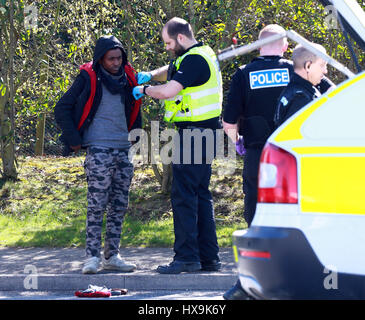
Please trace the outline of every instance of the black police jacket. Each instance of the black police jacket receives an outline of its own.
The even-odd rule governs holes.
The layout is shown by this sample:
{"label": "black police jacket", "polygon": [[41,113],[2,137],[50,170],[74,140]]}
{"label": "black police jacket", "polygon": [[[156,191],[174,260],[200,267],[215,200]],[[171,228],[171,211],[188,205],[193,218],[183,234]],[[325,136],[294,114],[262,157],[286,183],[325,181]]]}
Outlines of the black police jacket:
{"label": "black police jacket", "polygon": [[253,59],[250,63],[239,68],[232,78],[230,89],[227,96],[227,101],[225,105],[223,118],[226,123],[239,123],[239,133],[243,136],[244,142],[246,148],[261,148],[265,143],[267,139],[272,132],[274,126],[273,119],[279,96],[290,80],[293,69],[292,62],[285,59],[280,56],[261,56]]}
{"label": "black police jacket", "polygon": [[[239,123],[239,134],[243,136],[245,148],[262,148],[266,142],[267,139],[275,129],[274,118],[280,96],[295,74],[292,61],[287,60],[280,56],[260,56],[255,58],[248,64],[240,67],[235,73],[232,78],[229,91],[225,99],[223,115],[223,120],[228,123],[233,124]],[[335,84],[325,77],[317,87],[323,93]]]}
{"label": "black police jacket", "polygon": [[293,73],[291,80],[287,87],[285,88],[280,97],[275,113],[274,118],[274,124],[276,129],[279,126],[291,116],[298,111],[304,106],[316,98],[320,96],[320,92],[308,81],[297,74]]}

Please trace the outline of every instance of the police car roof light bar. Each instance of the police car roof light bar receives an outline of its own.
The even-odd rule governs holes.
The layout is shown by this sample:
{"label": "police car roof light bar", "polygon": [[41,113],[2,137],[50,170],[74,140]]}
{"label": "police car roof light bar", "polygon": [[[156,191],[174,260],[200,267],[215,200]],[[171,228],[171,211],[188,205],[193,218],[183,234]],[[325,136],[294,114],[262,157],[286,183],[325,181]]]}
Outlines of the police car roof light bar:
{"label": "police car roof light bar", "polygon": [[328,55],[320,51],[307,40],[294,31],[290,30],[284,33],[278,34],[264,39],[258,40],[250,44],[238,47],[239,48],[233,48],[226,50],[220,51],[218,55],[218,60],[223,61],[230,58],[245,54],[258,49],[262,46],[278,40],[282,38],[287,37],[296,42],[304,46],[304,47],[320,57],[330,64],[335,68],[344,74],[349,78],[355,77],[355,74],[343,65],[336,60],[332,58]]}

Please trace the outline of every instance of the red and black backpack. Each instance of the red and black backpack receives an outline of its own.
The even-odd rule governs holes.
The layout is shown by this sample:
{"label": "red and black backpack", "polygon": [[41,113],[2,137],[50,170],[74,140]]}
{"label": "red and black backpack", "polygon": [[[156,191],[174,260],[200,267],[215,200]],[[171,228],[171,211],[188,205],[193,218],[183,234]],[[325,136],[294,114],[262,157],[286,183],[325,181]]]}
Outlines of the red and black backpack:
{"label": "red and black backpack", "polygon": [[[91,83],[91,92],[89,97],[84,107],[83,113],[80,119],[77,129],[79,130],[82,126],[84,122],[87,118],[90,112],[95,97],[97,80],[96,73],[92,67],[93,61],[87,63],[80,66],[80,70],[85,70],[89,75]],[[128,130],[130,131],[138,115],[141,105],[142,99],[134,101],[131,109],[131,113],[128,125]],[[135,69],[131,65],[129,62],[125,66],[125,71],[129,83],[132,88],[138,85],[135,77],[136,73]]]}

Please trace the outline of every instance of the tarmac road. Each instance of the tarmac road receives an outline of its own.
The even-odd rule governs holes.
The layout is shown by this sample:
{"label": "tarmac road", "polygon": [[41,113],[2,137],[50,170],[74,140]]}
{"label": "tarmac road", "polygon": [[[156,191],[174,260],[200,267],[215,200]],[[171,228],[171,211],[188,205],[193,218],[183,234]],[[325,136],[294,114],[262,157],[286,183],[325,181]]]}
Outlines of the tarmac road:
{"label": "tarmac road", "polygon": [[237,278],[236,267],[233,257],[232,248],[222,248],[220,254],[222,269],[218,272],[206,272],[184,273],[177,275],[161,275],[155,271],[158,265],[167,264],[172,261],[173,253],[172,248],[120,248],[122,258],[137,265],[137,271],[130,273],[123,273],[100,270],[96,275],[83,275],[81,271],[84,259],[84,249],[78,248],[14,248],[0,247],[0,300],[73,300],[81,299],[74,296],[75,291],[85,289],[91,284],[111,288],[124,288],[129,291],[125,296],[111,297],[110,300],[178,300],[182,299],[193,300],[197,299],[208,300],[222,300],[222,294],[234,284]]}
{"label": "tarmac road", "polygon": [[130,290],[126,295],[114,296],[107,298],[80,298],[75,296],[73,292],[52,291],[48,292],[39,292],[41,291],[34,292],[26,291],[22,292],[12,291],[6,291],[0,292],[0,300],[66,300],[98,300],[100,301],[117,300],[121,301],[126,300],[223,300],[223,296],[224,290],[218,291],[213,291],[207,290],[201,291],[193,290],[158,290],[136,291]]}

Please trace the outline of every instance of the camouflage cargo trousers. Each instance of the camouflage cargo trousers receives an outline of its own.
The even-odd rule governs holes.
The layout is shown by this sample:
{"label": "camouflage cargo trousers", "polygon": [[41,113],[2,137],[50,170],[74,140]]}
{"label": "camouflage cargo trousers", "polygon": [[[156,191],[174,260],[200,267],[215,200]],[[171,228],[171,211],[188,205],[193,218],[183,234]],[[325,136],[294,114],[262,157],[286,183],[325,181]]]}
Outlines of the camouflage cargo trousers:
{"label": "camouflage cargo trousers", "polygon": [[101,238],[104,213],[106,212],[106,229],[104,251],[104,257],[107,258],[119,253],[119,247],[123,221],[128,205],[128,199],[129,189],[133,175],[133,165],[128,158],[128,150],[110,149],[95,147],[88,147],[84,165],[88,186],[87,200],[88,202],[86,228],[86,257],[96,256],[100,257],[101,249]]}

